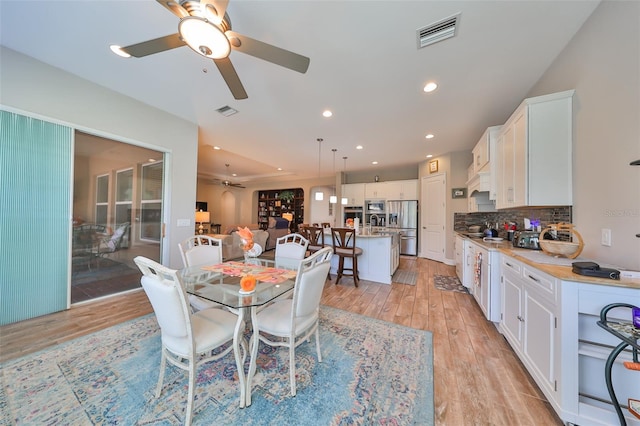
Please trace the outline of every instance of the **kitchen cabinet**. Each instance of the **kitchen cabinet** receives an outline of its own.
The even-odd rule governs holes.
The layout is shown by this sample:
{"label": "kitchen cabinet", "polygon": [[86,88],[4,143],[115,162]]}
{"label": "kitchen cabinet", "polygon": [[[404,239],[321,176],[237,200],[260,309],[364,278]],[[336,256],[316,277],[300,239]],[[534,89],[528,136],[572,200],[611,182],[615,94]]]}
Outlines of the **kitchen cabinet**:
{"label": "kitchen cabinet", "polygon": [[556,376],[556,347],[559,343],[560,337],[557,331],[556,291],[559,285],[556,279],[519,262],[508,256],[504,256],[501,263],[502,311],[500,327],[503,334],[536,382],[548,398],[556,400],[559,386]]}
{"label": "kitchen cabinet", "polygon": [[464,250],[465,240],[461,235],[456,235],[454,242],[455,262],[455,268],[456,274],[461,283],[464,283],[464,259],[465,261]]}
{"label": "kitchen cabinet", "polygon": [[386,186],[385,191],[387,200],[418,200],[418,179],[412,180],[405,180],[391,181],[385,182]]}
{"label": "kitchen cabinet", "polygon": [[547,95],[525,99],[502,127],[496,141],[496,179],[495,192],[496,208],[501,209],[528,206],[572,205],[572,103],[574,90]]}
{"label": "kitchen cabinet", "polygon": [[356,183],[354,184],[342,184],[342,197],[346,198],[348,199],[347,206],[358,206],[363,207],[365,198],[365,183]]}
{"label": "kitchen cabinet", "polygon": [[[596,425],[606,425],[619,424],[616,412],[610,403],[604,377],[606,359],[619,342],[616,337],[597,326],[600,312],[607,304],[622,302],[640,306],[640,292],[639,287],[610,284],[598,284],[587,282],[560,280],[527,263],[519,261],[503,253],[501,262],[502,314],[499,329],[555,411],[565,424]],[[621,362],[633,360],[630,351],[623,351],[613,365],[612,378],[617,398],[624,403],[629,398],[639,399],[640,372],[626,369]],[[627,322],[631,321],[628,310],[610,311],[610,317]],[[627,426],[640,426],[640,421],[624,409]]]}
{"label": "kitchen cabinet", "polygon": [[380,199],[387,200],[387,190],[388,182],[377,182],[373,183],[365,183],[365,199],[370,200],[376,199]]}

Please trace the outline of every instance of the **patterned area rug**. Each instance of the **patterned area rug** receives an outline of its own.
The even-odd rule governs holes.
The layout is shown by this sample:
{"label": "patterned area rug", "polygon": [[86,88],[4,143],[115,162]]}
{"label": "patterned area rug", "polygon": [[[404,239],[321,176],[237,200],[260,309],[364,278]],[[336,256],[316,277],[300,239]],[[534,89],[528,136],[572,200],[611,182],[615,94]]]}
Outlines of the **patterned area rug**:
{"label": "patterned area rug", "polygon": [[408,270],[401,269],[397,269],[395,273],[393,274],[392,278],[392,282],[407,284],[412,285],[416,285],[417,279],[417,272]]}
{"label": "patterned area rug", "polygon": [[450,276],[434,275],[434,286],[440,290],[461,292],[464,293],[468,293],[468,290],[460,282],[458,278],[454,276]]}
{"label": "patterned area rug", "polygon": [[[258,425],[303,423],[320,425],[377,424],[404,425],[413,424],[434,425],[432,342],[431,333],[413,329],[323,306],[321,310],[321,339],[323,362],[317,363],[314,340],[296,348],[297,397],[290,397],[287,348],[272,349],[260,344],[251,406],[240,410],[235,362],[232,353],[217,362],[205,364],[198,369],[193,425],[230,424]],[[187,373],[169,365],[160,399],[153,397],[159,367],[160,335],[154,315],[143,317],[1,365],[0,370],[3,380],[0,396],[0,424],[72,424],[77,425],[114,424],[149,424],[180,425],[184,419],[187,389]]]}

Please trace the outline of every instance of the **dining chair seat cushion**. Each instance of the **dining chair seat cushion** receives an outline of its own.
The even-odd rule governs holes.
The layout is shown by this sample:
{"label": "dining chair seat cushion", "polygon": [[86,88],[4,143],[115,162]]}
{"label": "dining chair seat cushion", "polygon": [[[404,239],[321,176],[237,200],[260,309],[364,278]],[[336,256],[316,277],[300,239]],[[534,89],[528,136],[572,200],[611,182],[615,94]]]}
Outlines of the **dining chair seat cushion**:
{"label": "dining chair seat cushion", "polygon": [[194,311],[199,311],[207,309],[218,308],[222,307],[222,305],[212,301],[190,294],[188,296],[189,302]]}
{"label": "dining chair seat cushion", "polygon": [[323,246],[319,245],[309,245],[308,248],[309,251],[314,252],[319,250],[323,248]]}
{"label": "dining chair seat cushion", "polygon": [[[221,309],[207,309],[197,312],[191,316],[191,322],[192,332],[195,343],[195,353],[201,353],[209,351],[220,346],[225,342],[233,338],[233,333],[238,317],[232,313]],[[189,355],[185,345],[188,345],[187,336],[168,336],[162,335],[162,339],[165,346],[175,355],[188,357]]]}
{"label": "dining chair seat cushion", "polygon": [[353,250],[350,248],[347,249],[343,248],[335,248],[334,252],[336,255],[343,256],[351,256],[353,255],[358,256],[363,254],[363,250],[361,248],[357,247]]}
{"label": "dining chair seat cushion", "polygon": [[[275,302],[264,309],[258,314],[258,321],[260,325],[260,331],[277,336],[289,335],[291,331],[291,312],[293,304],[293,299],[286,299]],[[295,317],[295,327],[298,332],[303,331],[312,326],[317,319],[317,311],[313,311],[311,314],[301,317]]]}

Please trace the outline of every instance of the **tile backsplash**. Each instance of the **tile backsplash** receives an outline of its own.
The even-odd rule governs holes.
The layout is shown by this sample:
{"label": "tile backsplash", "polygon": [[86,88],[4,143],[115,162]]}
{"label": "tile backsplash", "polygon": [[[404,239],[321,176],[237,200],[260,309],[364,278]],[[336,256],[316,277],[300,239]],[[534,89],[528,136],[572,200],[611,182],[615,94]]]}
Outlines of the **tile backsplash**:
{"label": "tile backsplash", "polygon": [[524,219],[527,218],[533,222],[539,220],[542,230],[550,224],[563,222],[566,223],[572,223],[572,206],[555,206],[553,207],[527,207],[491,212],[459,213],[454,213],[454,231],[461,232],[467,231],[468,226],[477,225],[481,225],[481,230],[485,229],[485,223],[490,222],[494,227],[497,222],[499,225],[499,236],[504,237],[506,232],[504,229],[504,222],[512,222],[516,223],[517,230],[524,230]]}

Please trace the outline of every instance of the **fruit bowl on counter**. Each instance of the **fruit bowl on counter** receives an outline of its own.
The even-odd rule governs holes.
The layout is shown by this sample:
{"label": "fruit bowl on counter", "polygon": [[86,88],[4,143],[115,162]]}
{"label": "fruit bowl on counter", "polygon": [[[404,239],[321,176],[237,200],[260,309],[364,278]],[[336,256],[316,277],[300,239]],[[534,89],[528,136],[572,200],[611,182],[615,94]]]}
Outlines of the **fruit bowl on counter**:
{"label": "fruit bowl on counter", "polygon": [[[584,244],[581,235],[574,228],[572,224],[562,223],[550,224],[548,228],[544,229],[539,236],[539,245],[543,252],[549,255],[557,257],[566,257],[572,259],[576,258],[583,250]],[[568,234],[572,241],[565,241],[544,239],[545,234],[549,234],[557,237],[558,233],[564,233]],[[573,242],[574,236],[579,242]]]}

